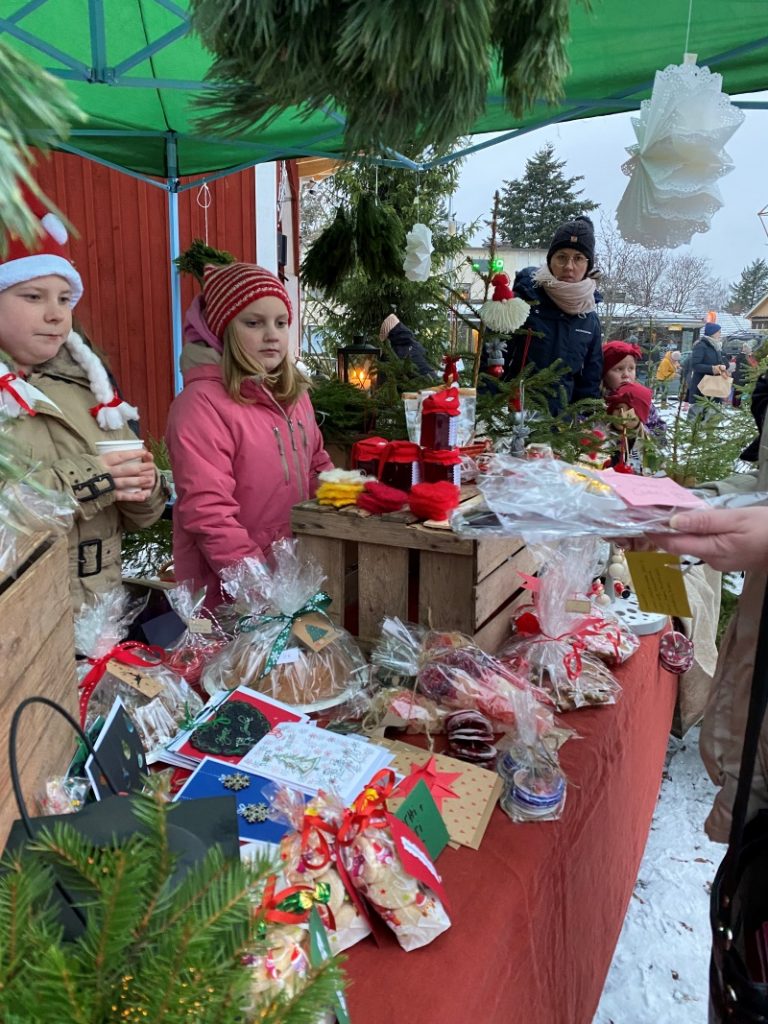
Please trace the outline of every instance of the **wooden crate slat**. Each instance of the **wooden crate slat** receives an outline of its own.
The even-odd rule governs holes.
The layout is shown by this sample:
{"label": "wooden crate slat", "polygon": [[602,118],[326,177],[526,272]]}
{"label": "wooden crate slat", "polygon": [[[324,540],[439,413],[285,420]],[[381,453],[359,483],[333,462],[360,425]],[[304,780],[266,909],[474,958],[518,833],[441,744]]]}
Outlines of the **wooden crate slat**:
{"label": "wooden crate slat", "polygon": [[346,584],[346,554],[344,541],[329,537],[319,537],[308,535],[299,536],[299,550],[302,556],[314,559],[323,569],[327,577],[323,587],[331,599],[331,604],[327,610],[328,617],[337,625],[344,625],[344,609],[347,601]]}
{"label": "wooden crate slat", "polygon": [[[43,695],[59,703],[77,719],[78,696],[75,666],[73,621],[69,590],[68,548],[66,537],[53,541],[37,536],[37,547],[43,551],[0,596],[0,656],[3,660],[3,686],[0,692],[0,750],[6,751],[9,726],[14,709],[25,697]],[[27,709],[21,719],[17,748],[23,791],[31,810],[35,814],[34,799],[47,777],[64,772],[75,748],[76,740],[69,725],[47,707],[34,705]],[[18,816],[7,770],[0,774],[0,846],[4,845],[10,825]],[[17,551],[21,566],[29,559],[30,551]]]}
{"label": "wooden crate slat", "polygon": [[379,636],[381,622],[385,616],[398,617],[405,621],[408,617],[408,574],[409,552],[407,548],[393,548],[389,546],[361,543],[358,549],[359,636],[366,639],[374,639]]}
{"label": "wooden crate slat", "polygon": [[521,589],[507,605],[497,611],[495,615],[491,618],[475,633],[474,638],[476,644],[485,651],[492,654],[497,652],[511,634],[511,618],[520,607],[530,601],[530,592]]}
{"label": "wooden crate slat", "polygon": [[315,505],[304,504],[294,507],[292,514],[292,530],[297,535],[333,536],[342,539],[387,546],[412,548],[420,550],[439,551],[470,556],[474,554],[474,541],[448,531],[434,530],[417,525],[410,525],[391,521],[375,516],[368,516],[351,513],[327,513]]}
{"label": "wooden crate slat", "polygon": [[475,585],[473,590],[474,606],[473,630],[479,629],[498,609],[506,604],[511,596],[517,593],[523,584],[519,573],[531,575],[535,572],[537,564],[530,550],[524,547]]}
{"label": "wooden crate slat", "polygon": [[457,630],[471,635],[474,630],[474,609],[466,597],[473,592],[473,560],[464,556],[422,551],[419,556],[419,622],[436,629]]}
{"label": "wooden crate slat", "polygon": [[477,541],[477,545],[475,557],[476,561],[475,579],[479,582],[483,580],[508,559],[515,556],[520,552],[525,550],[525,545],[521,538],[488,537]]}

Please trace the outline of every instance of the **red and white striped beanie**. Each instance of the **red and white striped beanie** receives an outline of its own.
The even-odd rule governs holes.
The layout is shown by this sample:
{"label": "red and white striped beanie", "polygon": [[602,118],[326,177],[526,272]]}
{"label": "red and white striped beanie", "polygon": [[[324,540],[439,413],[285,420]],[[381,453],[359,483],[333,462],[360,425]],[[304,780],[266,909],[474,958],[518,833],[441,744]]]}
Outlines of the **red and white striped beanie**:
{"label": "red and white striped beanie", "polygon": [[242,263],[233,263],[224,266],[208,265],[204,268],[204,282],[203,291],[205,306],[205,319],[211,331],[221,339],[227,326],[235,316],[253,302],[263,297],[272,296],[281,300],[287,308],[289,324],[292,319],[292,307],[287,290],[277,276],[257,265]]}

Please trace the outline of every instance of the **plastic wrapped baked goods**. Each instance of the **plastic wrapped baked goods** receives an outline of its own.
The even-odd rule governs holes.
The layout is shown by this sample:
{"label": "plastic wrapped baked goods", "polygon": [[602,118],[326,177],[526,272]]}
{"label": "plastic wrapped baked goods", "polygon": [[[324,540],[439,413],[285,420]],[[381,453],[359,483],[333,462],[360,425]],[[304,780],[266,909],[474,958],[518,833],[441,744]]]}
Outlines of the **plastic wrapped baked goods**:
{"label": "plastic wrapped baked goods", "polygon": [[121,587],[94,597],[93,603],[82,608],[75,622],[76,650],[86,658],[79,666],[80,716],[84,728],[88,728],[98,717],[107,715],[118,695],[139,732],[146,751],[150,753],[170,741],[183,723],[196,715],[203,708],[203,702],[187,683],[164,664],[165,652],[161,649],[134,642],[120,642],[137,610]]}
{"label": "plastic wrapped baked goods", "polygon": [[347,813],[337,838],[339,853],[354,886],[394,933],[402,948],[408,951],[419,948],[431,942],[450,927],[441,880],[420,840],[401,822],[387,811],[386,799],[394,784],[394,773],[386,769],[372,780]]}
{"label": "plastic wrapped baked goods", "polygon": [[322,792],[307,803],[302,795],[287,787],[280,787],[275,794],[268,812],[270,819],[290,824],[293,829],[282,838],[280,845],[281,873],[289,885],[315,885],[320,883],[328,887],[328,912],[326,926],[332,950],[337,953],[352,946],[370,934],[370,925],[364,913],[358,896],[337,856],[336,836],[344,817],[344,809],[340,802]]}
{"label": "plastic wrapped baked goods", "polygon": [[166,665],[193,686],[197,685],[205,665],[230,642],[230,638],[205,606],[206,589],[202,588],[195,593],[191,580],[180,583],[166,594],[168,602],[173,610],[185,624],[186,630],[165,656]]}
{"label": "plastic wrapped baked goods", "polygon": [[232,567],[225,575],[224,587],[247,612],[240,619],[235,640],[207,665],[202,677],[203,686],[210,693],[245,685],[284,703],[304,707],[330,706],[365,684],[368,677],[367,663],[351,634],[333,623],[325,612],[331,600],[319,589],[325,577],[317,564],[299,556],[295,541],[285,540],[272,546],[273,570],[248,560]]}

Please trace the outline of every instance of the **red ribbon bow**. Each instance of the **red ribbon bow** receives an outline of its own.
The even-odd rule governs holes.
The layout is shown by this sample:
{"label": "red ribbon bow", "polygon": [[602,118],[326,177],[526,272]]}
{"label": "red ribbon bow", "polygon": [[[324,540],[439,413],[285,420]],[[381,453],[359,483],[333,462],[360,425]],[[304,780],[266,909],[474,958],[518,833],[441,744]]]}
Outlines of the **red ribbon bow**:
{"label": "red ribbon bow", "polygon": [[89,409],[90,414],[95,418],[101,410],[105,408],[117,408],[122,404],[123,400],[117,393],[113,391],[113,397],[108,403],[101,403]]}
{"label": "red ribbon bow", "polygon": [[301,835],[301,853],[304,864],[311,870],[317,870],[321,869],[330,862],[332,853],[330,844],[323,833],[335,838],[337,831],[336,827],[332,824],[323,820],[318,814],[304,813]]}
{"label": "red ribbon bow", "polygon": [[0,391],[4,391],[8,392],[21,408],[31,416],[37,415],[36,411],[28,403],[19,393],[13,385],[14,381],[20,380],[17,374],[10,372],[0,377]]}
{"label": "red ribbon bow", "polygon": [[395,786],[395,773],[390,769],[382,769],[373,778],[355,800],[350,809],[345,812],[345,816],[337,834],[337,842],[341,845],[349,845],[365,828],[375,828],[379,829],[387,827],[387,799],[391,794]]}
{"label": "red ribbon bow", "polygon": [[615,626],[603,619],[595,616],[583,619],[570,630],[558,636],[552,636],[543,632],[539,620],[533,612],[524,612],[515,619],[515,627],[518,633],[530,638],[532,642],[539,643],[551,641],[568,643],[572,649],[563,657],[563,663],[568,679],[572,682],[579,678],[582,668],[582,652],[587,649],[586,638],[593,636],[604,636],[611,644],[617,661],[619,656],[620,632]]}
{"label": "red ribbon bow", "polygon": [[[336,930],[335,919],[329,906],[317,897],[317,889],[309,885],[295,885],[275,893],[276,883],[276,876],[270,875],[264,891],[259,911],[264,921],[287,924],[300,924],[308,921],[313,908],[317,908],[323,922],[330,930]],[[303,907],[299,910],[279,909],[285,902],[289,906],[298,903]],[[299,900],[291,899],[299,895]]]}
{"label": "red ribbon bow", "polygon": [[[116,644],[111,650],[101,657],[96,659],[91,658],[87,659],[92,667],[79,685],[80,693],[79,705],[81,725],[85,723],[88,705],[91,697],[96,687],[106,672],[109,661],[114,660],[122,664],[143,668],[153,668],[162,661],[165,653],[162,649],[156,646],[149,646],[139,642],[129,641]],[[145,651],[153,655],[155,661],[148,661],[131,652],[137,650]]]}

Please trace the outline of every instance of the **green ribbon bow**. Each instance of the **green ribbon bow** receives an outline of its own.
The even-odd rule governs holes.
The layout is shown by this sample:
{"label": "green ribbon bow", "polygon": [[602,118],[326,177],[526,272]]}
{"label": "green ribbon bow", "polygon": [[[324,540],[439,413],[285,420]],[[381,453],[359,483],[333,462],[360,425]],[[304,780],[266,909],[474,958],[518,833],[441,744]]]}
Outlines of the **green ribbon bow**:
{"label": "green ribbon bow", "polygon": [[272,646],[260,679],[269,674],[275,666],[288,643],[294,622],[303,616],[313,613],[320,613],[326,615],[325,610],[331,602],[331,598],[327,593],[320,591],[301,608],[291,615],[283,613],[275,615],[243,616],[238,622],[235,632],[244,633],[256,631],[262,626],[274,622],[280,622],[284,623]]}

